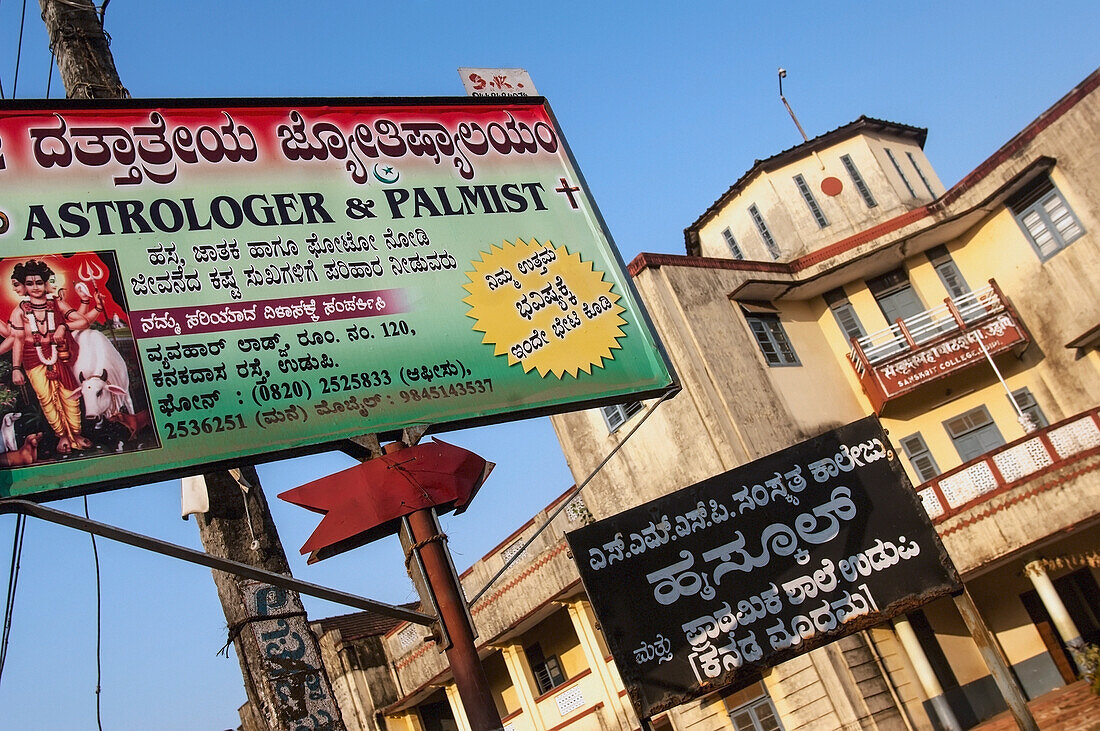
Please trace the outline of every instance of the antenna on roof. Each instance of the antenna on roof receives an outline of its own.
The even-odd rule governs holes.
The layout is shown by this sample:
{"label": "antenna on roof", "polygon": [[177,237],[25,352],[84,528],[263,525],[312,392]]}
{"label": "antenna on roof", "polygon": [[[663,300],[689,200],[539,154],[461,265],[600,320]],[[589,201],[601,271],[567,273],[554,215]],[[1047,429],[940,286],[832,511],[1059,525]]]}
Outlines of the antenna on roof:
{"label": "antenna on roof", "polygon": [[798,120],[790,105],[787,101],[783,94],[782,86],[782,82],[788,73],[785,69],[780,67],[778,70],[779,84],[779,96],[799,131],[805,143],[809,139]]}
{"label": "antenna on roof", "polygon": [[[798,120],[790,105],[783,94],[782,87],[782,82],[788,73],[783,67],[778,68],[779,86],[779,92],[780,98],[794,122],[804,141],[808,143],[808,137]],[[818,155],[817,151],[813,149],[812,153],[814,157],[823,171],[825,170],[825,166]]]}

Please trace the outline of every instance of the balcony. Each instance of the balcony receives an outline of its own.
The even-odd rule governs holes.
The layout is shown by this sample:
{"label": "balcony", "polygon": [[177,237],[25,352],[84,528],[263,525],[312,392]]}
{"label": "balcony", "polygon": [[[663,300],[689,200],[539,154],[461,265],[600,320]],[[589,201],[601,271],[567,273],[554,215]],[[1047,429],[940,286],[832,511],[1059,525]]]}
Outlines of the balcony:
{"label": "balcony", "polygon": [[1100,447],[1100,406],[1051,426],[1038,430],[928,481],[918,488],[918,493],[927,512],[934,523],[939,523],[1042,473],[1048,472],[1069,461],[1075,461]]}
{"label": "balcony", "polygon": [[1065,534],[1092,522],[1100,513],[1100,406],[1041,429],[1030,433],[943,474],[915,488],[960,573],[969,573],[1053,535]]}
{"label": "balcony", "polygon": [[895,323],[887,328],[853,340],[849,358],[876,413],[880,413],[887,402],[911,392],[928,383],[951,375],[983,361],[986,354],[992,356],[1010,349],[1026,347],[1029,337],[1018,316],[992,278],[987,286],[956,298],[948,298],[940,305]]}

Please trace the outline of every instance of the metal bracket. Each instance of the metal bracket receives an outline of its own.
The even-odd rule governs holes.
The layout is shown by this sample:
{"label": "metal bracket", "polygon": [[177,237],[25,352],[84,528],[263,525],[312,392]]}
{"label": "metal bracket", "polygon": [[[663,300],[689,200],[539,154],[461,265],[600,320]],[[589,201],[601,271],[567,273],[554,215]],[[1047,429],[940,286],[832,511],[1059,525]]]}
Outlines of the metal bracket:
{"label": "metal bracket", "polygon": [[417,444],[429,428],[429,424],[419,424],[404,428],[402,431],[402,440],[406,446],[413,446]]}
{"label": "metal bracket", "polygon": [[22,514],[86,532],[149,551],[269,584],[357,609],[424,626],[431,626],[438,621],[437,617],[380,602],[296,579],[290,576],[274,573],[246,564],[222,558],[61,511],[21,499],[0,500],[0,514]]}
{"label": "metal bracket", "polygon": [[[427,604],[431,611],[439,618],[440,612],[436,597],[430,583],[427,579],[427,574],[420,553],[420,549],[416,547],[408,517],[402,516],[400,526],[399,537],[402,548],[406,556],[406,565],[407,571],[421,599],[421,604]],[[433,623],[431,627],[441,653],[450,648],[452,643],[442,620]]]}
{"label": "metal bracket", "polygon": [[382,450],[378,435],[374,433],[368,433],[345,440],[341,448],[344,453],[360,461],[364,461],[381,456]]}

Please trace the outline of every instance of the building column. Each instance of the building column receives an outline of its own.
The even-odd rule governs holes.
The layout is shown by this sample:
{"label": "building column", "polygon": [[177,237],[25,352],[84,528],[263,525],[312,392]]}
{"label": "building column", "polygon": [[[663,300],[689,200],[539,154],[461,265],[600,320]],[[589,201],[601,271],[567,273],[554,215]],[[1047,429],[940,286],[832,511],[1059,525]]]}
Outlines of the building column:
{"label": "building column", "polygon": [[472,731],[458,692],[457,685],[453,683],[448,683],[444,688],[447,699],[459,731]]}
{"label": "building column", "polygon": [[948,731],[959,731],[961,727],[945,697],[943,689],[908,619],[902,614],[892,620],[893,627],[917,675],[923,690],[944,729]]}
{"label": "building column", "polygon": [[501,645],[501,651],[511,680],[516,691],[521,708],[530,720],[531,726],[537,731],[543,731],[545,727],[540,714],[528,679],[529,675],[525,654],[521,645],[515,644]]}
{"label": "building column", "polygon": [[1081,668],[1081,659],[1080,655],[1084,648],[1084,641],[1079,630],[1071,617],[1046,571],[1045,562],[1040,558],[1025,565],[1023,571],[1033,585],[1063,642],[1068,647],[1079,672]]}
{"label": "building column", "polygon": [[[608,707],[614,709],[624,708],[624,704],[620,702],[619,687],[602,655],[591,617],[584,599],[563,602],[567,611],[589,666],[600,679]],[[625,717],[617,711],[614,715],[617,729],[629,728],[624,722],[634,715]]]}

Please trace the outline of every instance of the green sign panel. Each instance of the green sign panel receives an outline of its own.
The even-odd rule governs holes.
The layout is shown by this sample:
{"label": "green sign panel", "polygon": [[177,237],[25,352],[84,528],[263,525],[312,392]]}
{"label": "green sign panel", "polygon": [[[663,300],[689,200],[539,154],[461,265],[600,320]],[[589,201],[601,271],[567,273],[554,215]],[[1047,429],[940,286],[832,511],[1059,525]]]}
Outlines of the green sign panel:
{"label": "green sign panel", "polygon": [[676,383],[553,117],[543,101],[449,100],[201,102],[192,105],[125,102],[78,106],[0,105],[0,409],[4,446],[0,459],[0,495],[45,498],[126,485],[247,458],[269,458],[308,451],[351,436],[425,423],[439,428],[499,421],[666,391]]}

